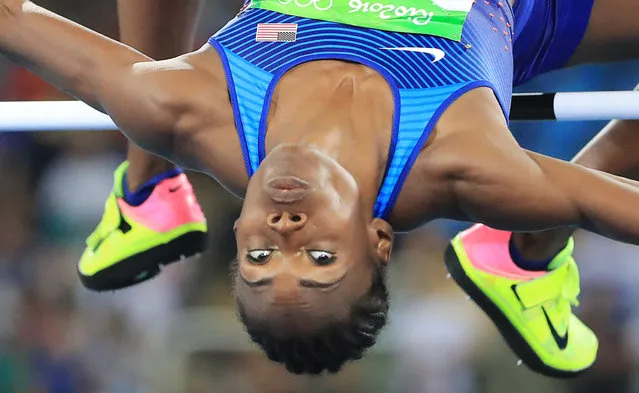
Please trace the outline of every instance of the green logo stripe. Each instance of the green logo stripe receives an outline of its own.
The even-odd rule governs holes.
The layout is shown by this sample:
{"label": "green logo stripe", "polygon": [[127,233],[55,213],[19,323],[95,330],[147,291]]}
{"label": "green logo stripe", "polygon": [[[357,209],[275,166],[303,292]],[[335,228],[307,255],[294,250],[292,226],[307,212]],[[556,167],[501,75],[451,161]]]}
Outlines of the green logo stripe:
{"label": "green logo stripe", "polygon": [[459,42],[465,21],[474,0],[374,0],[370,1],[354,0],[253,0],[250,6],[296,16],[334,22],[362,27],[389,31],[433,35],[453,40]]}

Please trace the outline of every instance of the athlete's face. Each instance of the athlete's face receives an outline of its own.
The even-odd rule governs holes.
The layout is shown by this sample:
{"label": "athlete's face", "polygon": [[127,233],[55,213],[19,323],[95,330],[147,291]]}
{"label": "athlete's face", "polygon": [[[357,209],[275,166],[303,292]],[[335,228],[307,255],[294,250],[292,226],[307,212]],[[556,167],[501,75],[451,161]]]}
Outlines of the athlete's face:
{"label": "athlete's face", "polygon": [[385,263],[390,255],[390,239],[380,246],[379,220],[373,220],[362,210],[357,184],[350,174],[335,161],[316,150],[297,146],[283,146],[275,149],[267,156],[249,183],[241,215],[235,225],[238,254],[238,284],[245,296],[257,295],[262,306],[297,303],[301,306],[307,302],[309,292],[340,293],[339,298],[359,296],[369,288],[373,263]]}

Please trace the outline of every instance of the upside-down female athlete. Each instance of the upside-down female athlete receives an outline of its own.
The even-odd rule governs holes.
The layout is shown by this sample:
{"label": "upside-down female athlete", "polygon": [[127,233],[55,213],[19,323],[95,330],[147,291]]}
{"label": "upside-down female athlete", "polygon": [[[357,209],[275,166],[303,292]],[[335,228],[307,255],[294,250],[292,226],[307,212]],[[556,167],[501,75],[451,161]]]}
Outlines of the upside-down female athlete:
{"label": "upside-down female athlete", "polygon": [[[507,120],[512,85],[542,72],[572,63],[637,56],[624,42],[639,37],[639,29],[630,19],[639,7],[620,0],[576,3],[572,0],[518,1],[515,6],[497,1],[432,1],[402,0],[401,4],[358,2],[255,0],[198,51],[158,62],[24,0],[0,0],[0,52],[94,107],[109,114],[128,137],[143,148],[185,167],[204,171],[245,200],[235,227],[237,240],[236,295],[241,317],[251,337],[271,358],[297,373],[333,372],[371,346],[385,322],[388,307],[384,273],[392,248],[393,230],[408,231],[438,217],[473,221],[508,230],[538,230],[573,225],[622,241],[639,244],[639,214],[632,209],[639,201],[638,183],[520,149],[508,131]],[[596,357],[597,337],[571,313],[570,304],[578,293],[578,279],[569,246],[541,271],[529,272],[504,257],[491,266],[490,247],[475,247],[461,239],[446,260],[456,279],[488,312],[517,353],[533,369],[551,375],[571,375],[589,367]],[[178,209],[171,201],[190,187],[182,175],[161,177],[150,194],[136,203],[127,202],[124,191],[126,163],[116,170],[116,183],[103,221],[92,237],[78,269],[85,284],[95,289],[123,287],[153,274],[164,252],[198,243],[206,229],[198,205],[191,196]],[[127,234],[135,232],[148,250],[144,258],[110,259],[92,255],[119,255]]]}

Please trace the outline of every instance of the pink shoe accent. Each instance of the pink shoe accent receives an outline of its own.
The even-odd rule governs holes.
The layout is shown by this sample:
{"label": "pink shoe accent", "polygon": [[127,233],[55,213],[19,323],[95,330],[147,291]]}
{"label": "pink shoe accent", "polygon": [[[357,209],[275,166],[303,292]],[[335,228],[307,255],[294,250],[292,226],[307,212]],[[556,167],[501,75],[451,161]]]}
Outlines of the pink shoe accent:
{"label": "pink shoe accent", "polygon": [[157,184],[153,191],[147,200],[139,206],[130,206],[121,198],[117,199],[120,210],[124,216],[142,224],[151,229],[160,232],[167,232],[175,228],[188,223],[199,222],[204,222],[205,218],[200,206],[193,191],[192,186],[184,173],[177,176],[164,180]]}
{"label": "pink shoe accent", "polygon": [[506,231],[495,230],[482,224],[477,224],[461,233],[461,240],[468,258],[475,267],[491,274],[518,280],[529,280],[546,274],[546,272],[536,272],[524,270],[518,267],[513,261],[510,255],[509,244],[511,233]]}

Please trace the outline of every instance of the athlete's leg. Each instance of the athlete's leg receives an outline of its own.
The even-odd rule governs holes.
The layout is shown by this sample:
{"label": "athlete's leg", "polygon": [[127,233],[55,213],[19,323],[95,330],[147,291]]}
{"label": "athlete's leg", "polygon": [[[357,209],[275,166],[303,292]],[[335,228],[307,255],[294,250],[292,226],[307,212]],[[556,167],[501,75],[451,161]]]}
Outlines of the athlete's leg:
{"label": "athlete's leg", "polygon": [[[571,256],[573,245],[571,237],[576,227],[564,227],[549,231],[516,233],[498,231],[482,225],[478,225],[456,236],[447,254],[446,264],[458,283],[491,317],[513,349],[533,369],[549,375],[571,375],[590,366],[594,360],[597,350],[596,336],[591,332],[571,313],[570,303],[575,301],[578,287],[578,276],[575,263]],[[639,172],[639,155],[626,153],[639,150],[639,121],[612,121],[580,152],[574,157],[573,162],[592,168],[627,177],[635,178]],[[536,300],[545,301],[545,308],[529,307]],[[513,299],[514,291],[525,287],[526,294],[520,293]],[[534,299],[523,308],[522,301],[526,302],[526,295]],[[519,318],[519,309],[525,310],[526,319]],[[546,277],[555,277],[555,282],[549,284]],[[546,274],[536,271],[525,271],[530,269],[550,271]],[[588,194],[588,189],[585,185],[580,192]],[[568,340],[569,325],[572,330]],[[537,187],[549,187],[536,183]]]}
{"label": "athlete's leg", "polygon": [[[126,44],[157,60],[168,59],[193,50],[195,31],[201,0],[118,0],[118,13],[120,32],[120,40]],[[175,167],[170,162],[149,153],[129,142],[127,158],[129,165],[127,172],[127,181],[130,189],[134,190],[151,178]]]}
{"label": "athlete's leg", "polygon": [[636,44],[639,37],[639,26],[636,22],[636,16],[639,12],[639,5],[636,1],[618,0],[595,0],[585,34],[569,63],[571,65],[600,62],[609,62],[630,60],[639,58],[639,48]]}
{"label": "athlete's leg", "polygon": [[[635,44],[639,38],[639,27],[634,16],[639,14],[639,2],[622,0],[595,0],[585,35],[571,59],[569,65],[627,60],[639,58],[639,47]],[[635,179],[639,178],[639,155],[626,153],[639,151],[639,121],[612,121],[589,143],[573,158],[573,162],[601,171]],[[533,233],[515,233],[512,238],[522,258],[528,261],[547,261],[557,254],[565,246],[576,228],[561,228],[556,230]]]}
{"label": "athlete's leg", "polygon": [[[459,172],[450,177],[455,180],[456,199],[462,211],[470,218],[496,228],[511,230],[536,230],[554,226],[576,226],[615,239],[639,245],[639,214],[635,208],[639,200],[639,182],[617,177],[578,165],[567,163],[520,149],[510,135],[503,121],[495,121],[495,117],[477,112],[466,118],[470,123],[461,128],[446,155],[468,160],[466,168],[456,168]],[[571,375],[590,367],[595,359],[598,345],[595,335],[572,314],[570,306],[576,304],[579,291],[577,267],[571,256],[573,243],[569,240],[556,255],[543,266],[542,271],[533,272],[520,269],[511,259],[510,233],[479,225],[457,236],[447,252],[446,263],[454,279],[490,316],[517,354],[533,369],[551,375]],[[466,107],[479,109],[491,97],[485,97]],[[470,132],[473,124],[482,124],[483,134]]]}
{"label": "athlete's leg", "polygon": [[[639,46],[635,44],[639,41],[639,27],[635,16],[639,14],[639,2],[623,0],[595,0],[585,34],[579,45],[569,61],[568,66],[601,62],[611,62],[635,59],[639,59]],[[605,127],[603,131],[582,149],[572,161],[585,166],[621,176],[635,178],[639,175],[639,154],[622,154],[626,152],[635,152],[639,145],[639,121],[613,121]],[[639,92],[639,85],[634,89]]]}
{"label": "athlete's leg", "polygon": [[[610,123],[573,158],[573,162],[590,168],[632,179],[639,179],[639,155],[626,153],[639,150],[639,121],[615,120]],[[564,247],[576,228],[570,227],[565,227],[553,230],[530,233],[514,233],[512,239],[523,259],[530,261],[547,261],[557,254]]]}
{"label": "athlete's leg", "polygon": [[[625,190],[621,183],[573,164],[563,163],[522,150],[511,135],[490,90],[480,89],[463,96],[444,113],[438,125],[439,133],[429,149],[440,152],[433,167],[446,163],[453,166],[453,171],[446,178],[452,179],[460,216],[506,229],[542,229],[551,226],[589,223],[583,217],[591,214],[587,207],[597,215],[610,213],[600,210],[611,208],[611,201],[597,201],[595,192],[583,199],[576,193],[587,194],[587,182],[597,182],[598,194],[606,187],[639,201],[639,192]],[[579,278],[575,264],[571,257],[572,242],[547,265],[549,271],[530,272],[521,269],[511,260],[509,245],[510,233],[479,225],[456,236],[446,254],[446,264],[454,279],[482,308],[493,321],[510,345],[529,367],[544,374],[556,376],[573,375],[591,366],[595,359],[598,346],[596,336],[572,314],[571,310],[579,291]]]}
{"label": "athlete's leg", "polygon": [[[206,222],[190,185],[184,174],[171,163],[147,152],[129,142],[127,161],[115,171],[113,192],[107,200],[103,220],[87,241],[87,246],[78,265],[80,278],[86,287],[93,290],[113,290],[129,286],[151,278],[160,272],[160,266],[191,256],[204,250],[206,235]],[[196,23],[201,0],[118,0],[118,11],[121,41],[157,60],[171,58],[193,50]],[[160,226],[156,217],[159,210],[164,212],[163,216],[170,221]],[[109,229],[109,223],[123,222],[115,232]]]}
{"label": "athlete's leg", "polygon": [[[570,306],[578,293],[578,276],[575,263],[571,256],[573,245],[571,238],[574,228],[566,227],[555,230],[531,233],[512,233],[495,230],[482,225],[477,225],[455,237],[447,253],[446,262],[457,282],[488,314],[517,354],[533,369],[551,375],[571,375],[589,367],[595,359],[597,348],[596,336],[591,332],[571,313]],[[639,26],[633,18],[639,10],[639,3],[622,0],[595,0],[585,34],[568,65],[607,61],[627,60],[639,57],[639,47],[634,45],[639,37]],[[639,157],[635,154],[620,154],[621,151],[636,151],[639,145],[639,121],[613,121],[572,160],[578,164],[628,177],[636,176],[639,168]],[[558,38],[568,37],[567,45],[556,45],[557,50],[564,53],[573,44],[569,40],[578,38],[578,31],[568,31],[566,35],[558,32]],[[581,22],[577,20],[568,29],[577,30]],[[588,7],[577,0],[571,7]],[[577,12],[583,18],[585,12]]]}

